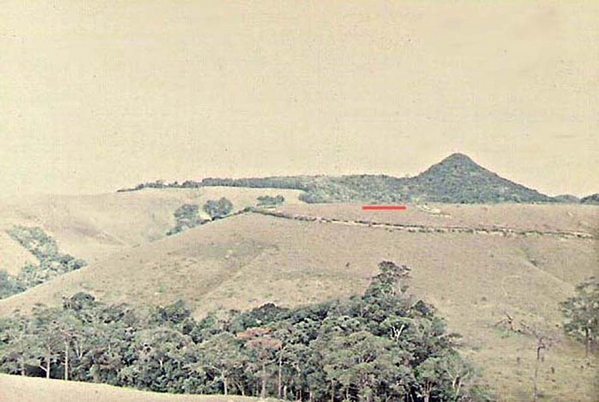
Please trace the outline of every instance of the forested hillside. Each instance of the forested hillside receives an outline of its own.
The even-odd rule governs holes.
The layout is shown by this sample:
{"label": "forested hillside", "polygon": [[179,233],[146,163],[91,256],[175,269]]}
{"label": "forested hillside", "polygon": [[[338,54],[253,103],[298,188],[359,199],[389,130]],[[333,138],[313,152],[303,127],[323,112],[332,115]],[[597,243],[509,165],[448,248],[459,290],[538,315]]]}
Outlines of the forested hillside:
{"label": "forested hillside", "polygon": [[415,177],[407,177],[401,178],[384,175],[310,176],[297,176],[233,179],[208,178],[198,181],[191,180],[171,183],[160,181],[140,184],[130,189],[123,189],[118,191],[133,191],[148,188],[194,188],[215,186],[292,189],[305,191],[300,200],[310,203],[332,203],[365,202],[383,203],[404,202],[484,203],[498,203],[502,202],[531,203],[559,202],[554,199],[539,192],[508,180],[478,165],[467,156],[462,154],[453,154]]}
{"label": "forested hillside", "polygon": [[590,204],[599,205],[599,193],[597,193],[582,198],[580,201],[583,204]]}
{"label": "forested hillside", "polygon": [[349,400],[374,401],[484,401],[489,399],[488,391],[480,384],[476,370],[459,356],[456,348],[458,336],[447,332],[444,321],[437,316],[433,307],[408,293],[409,268],[386,261],[379,264],[380,271],[362,295],[288,309],[269,304],[247,312],[215,312],[196,322],[182,301],[152,309],[148,315],[124,305],[104,305],[88,294],[80,292],[64,300],[61,308],[36,307],[32,317],[17,315],[0,320],[0,368],[4,373],[102,383],[170,393],[236,394],[265,397],[271,396],[286,400],[333,401]]}

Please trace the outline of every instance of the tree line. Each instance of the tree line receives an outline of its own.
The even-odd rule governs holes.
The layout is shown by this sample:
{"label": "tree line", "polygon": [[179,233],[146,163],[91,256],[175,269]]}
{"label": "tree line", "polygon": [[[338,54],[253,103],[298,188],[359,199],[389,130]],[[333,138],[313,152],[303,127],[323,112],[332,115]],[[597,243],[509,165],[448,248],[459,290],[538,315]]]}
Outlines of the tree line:
{"label": "tree line", "polygon": [[161,392],[211,394],[235,394],[305,401],[452,401],[482,401],[491,399],[489,392],[480,382],[475,369],[458,354],[458,335],[447,332],[444,322],[430,305],[408,294],[409,268],[384,261],[379,266],[380,270],[363,294],[290,309],[267,304],[249,311],[214,312],[199,320],[194,319],[183,301],[144,312],[125,305],[106,305],[81,292],[63,300],[63,306],[54,308],[37,306],[30,317],[17,313],[0,321],[0,371],[12,374],[102,383]]}
{"label": "tree line", "polygon": [[224,197],[222,197],[218,200],[209,200],[203,205],[202,209],[211,219],[204,219],[199,214],[199,205],[195,204],[182,204],[173,214],[176,221],[176,225],[166,233],[167,237],[195,227],[211,221],[212,220],[220,219],[230,214],[233,209],[233,205],[231,201]]}
{"label": "tree line", "polygon": [[[233,203],[224,196],[217,200],[209,200],[202,206],[202,210],[210,217],[207,220],[200,216],[200,206],[197,204],[184,204],[177,208],[173,214],[176,222],[175,226],[167,231],[166,235],[170,236],[212,221],[223,218],[230,214],[233,210]],[[265,195],[257,197],[257,207],[275,207],[284,203],[285,199],[282,195],[272,196]]]}
{"label": "tree line", "polygon": [[[525,203],[579,202],[574,198],[550,197],[539,192],[508,180],[480,166],[465,155],[454,154],[416,176],[410,177],[396,177],[385,175],[369,175],[365,174],[337,176],[324,175],[312,176],[301,175],[297,176],[281,176],[257,178],[206,178],[199,181],[188,180],[183,182],[168,183],[160,180],[154,182],[142,183],[132,188],[121,189],[117,191],[133,191],[149,188],[197,188],[215,186],[255,188],[271,188],[301,190],[300,200],[309,203],[362,203],[433,202],[473,204],[502,203],[506,202]],[[584,198],[590,202],[597,201],[592,196]]]}
{"label": "tree line", "polygon": [[17,275],[9,275],[5,270],[0,270],[0,299],[22,292],[29,288],[33,287],[48,281],[60,275],[86,266],[86,262],[69,254],[61,252],[55,239],[54,239],[38,227],[16,226],[7,231],[8,235],[16,241],[36,258],[37,264],[31,263],[27,263],[20,271]]}

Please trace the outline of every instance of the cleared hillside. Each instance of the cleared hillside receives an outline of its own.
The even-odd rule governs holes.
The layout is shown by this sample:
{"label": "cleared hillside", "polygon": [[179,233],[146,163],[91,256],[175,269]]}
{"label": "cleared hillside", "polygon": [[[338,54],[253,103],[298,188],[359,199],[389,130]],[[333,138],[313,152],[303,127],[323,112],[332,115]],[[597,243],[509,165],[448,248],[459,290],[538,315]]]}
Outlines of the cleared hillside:
{"label": "cleared hillside", "polygon": [[284,205],[278,209],[283,212],[294,215],[316,216],[321,218],[354,221],[376,222],[410,226],[424,226],[438,228],[472,228],[493,230],[494,229],[511,229],[515,231],[526,231],[546,233],[576,233],[593,235],[599,225],[598,208],[593,206],[554,204],[522,205],[509,203],[489,205],[480,205],[446,204],[435,203],[431,204],[410,204],[405,211],[363,211],[359,205],[351,204],[321,205],[298,204],[292,205]]}
{"label": "cleared hillside", "polygon": [[[208,224],[175,236],[117,253],[102,261],[0,302],[0,314],[6,314],[17,308],[27,310],[36,303],[59,304],[62,296],[86,289],[105,302],[123,301],[138,305],[166,304],[180,298],[187,300],[198,316],[218,308],[250,308],[269,302],[294,305],[362,292],[380,260],[390,260],[412,266],[412,291],[435,305],[453,330],[464,334],[465,353],[484,368],[486,377],[505,400],[530,398],[535,354],[533,338],[495,326],[509,313],[518,327],[521,321],[547,332],[560,341],[548,353],[540,375],[540,387],[550,400],[571,400],[575,392],[581,400],[592,400],[595,362],[583,360],[583,348],[562,338],[557,303],[572,295],[575,284],[598,272],[597,239],[548,236],[542,234],[495,236],[472,233],[413,233],[375,226],[303,221],[249,213]],[[560,206],[556,208],[523,205],[513,207],[512,214],[529,219],[511,221],[505,210],[489,210],[487,206],[449,207],[449,214],[462,225],[474,221],[478,225],[494,226],[503,214],[510,224],[555,230],[563,215],[573,220],[564,223],[566,229],[594,233],[592,222],[599,209],[587,206]],[[367,220],[372,216],[356,207],[344,206],[337,211],[338,216],[355,212],[357,220]],[[309,211],[313,216],[337,216],[332,206],[310,206]],[[420,211],[428,219],[447,219],[427,212]],[[405,219],[389,213],[376,219]]]}
{"label": "cleared hillside", "polygon": [[251,205],[256,205],[256,197],[264,195],[283,195],[288,203],[298,202],[299,191],[271,189],[249,189],[212,187],[200,189],[169,189],[159,190],[149,189],[132,193],[120,193],[84,196],[49,196],[23,197],[0,200],[0,268],[15,273],[28,261],[32,262],[36,260],[4,232],[15,225],[38,226],[56,239],[61,249],[68,253],[91,262],[104,258],[116,251],[153,241],[164,237],[166,232],[176,224],[173,214],[178,207],[185,203],[195,203],[201,206],[208,200],[225,197],[231,200],[236,211]]}
{"label": "cleared hillside", "polygon": [[4,375],[0,374],[0,402],[36,402],[40,401],[53,402],[77,401],[84,402],[112,402],[116,401],[125,402],[179,402],[258,402],[262,399],[236,396],[175,395],[171,394],[161,394],[99,384],[68,382],[58,380]]}

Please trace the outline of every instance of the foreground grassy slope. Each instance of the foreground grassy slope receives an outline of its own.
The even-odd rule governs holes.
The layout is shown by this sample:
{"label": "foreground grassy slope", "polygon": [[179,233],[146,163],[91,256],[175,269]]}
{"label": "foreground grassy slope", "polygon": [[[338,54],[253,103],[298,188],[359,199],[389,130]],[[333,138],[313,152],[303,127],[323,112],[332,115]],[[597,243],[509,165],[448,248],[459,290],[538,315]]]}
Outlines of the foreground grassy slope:
{"label": "foreground grassy slope", "polygon": [[[547,333],[560,341],[548,351],[540,372],[539,382],[547,400],[593,400],[596,362],[584,359],[582,347],[562,338],[557,303],[571,295],[576,284],[597,272],[597,239],[537,235],[519,236],[461,233],[411,233],[390,228],[351,224],[310,222],[285,219],[251,213],[215,222],[154,243],[125,250],[87,267],[0,302],[0,314],[6,314],[17,308],[27,310],[36,303],[59,304],[62,296],[86,289],[105,302],[123,301],[139,305],[165,304],[180,298],[187,300],[198,316],[217,308],[248,308],[271,302],[290,305],[310,302],[362,292],[382,259],[412,266],[412,291],[438,307],[452,329],[464,334],[464,352],[484,369],[486,377],[504,400],[530,399],[535,351],[532,337],[498,328],[494,325],[510,313],[519,329],[522,321]],[[355,216],[356,220],[382,220],[431,223],[427,219],[451,220],[461,225],[471,222],[487,227],[517,224],[524,230],[527,226],[555,231],[563,225],[568,231],[593,233],[593,219],[599,211],[598,207],[561,205],[555,209],[544,206],[435,206],[438,210],[415,210],[402,218],[398,213],[378,215],[361,211],[358,206],[335,206],[285,207],[314,216]],[[505,212],[513,213],[528,220],[515,219]]]}
{"label": "foreground grassy slope", "polygon": [[71,382],[5,375],[0,375],[0,402],[36,402],[40,401],[53,402],[77,401],[82,402],[112,402],[116,401],[125,402],[203,402],[258,402],[262,399],[236,396],[216,396],[182,395],[162,394],[97,384]]}
{"label": "foreground grassy slope", "polygon": [[226,197],[232,201],[236,210],[255,204],[257,196],[282,194],[289,203],[298,202],[298,190],[216,188],[195,189],[147,190],[131,193],[122,193],[82,196],[41,196],[0,200],[0,268],[15,273],[28,261],[34,262],[34,258],[4,232],[14,225],[39,226],[58,241],[61,250],[91,262],[101,259],[119,250],[153,241],[164,237],[166,232],[176,224],[172,213],[184,203],[195,203],[201,206],[208,200]]}

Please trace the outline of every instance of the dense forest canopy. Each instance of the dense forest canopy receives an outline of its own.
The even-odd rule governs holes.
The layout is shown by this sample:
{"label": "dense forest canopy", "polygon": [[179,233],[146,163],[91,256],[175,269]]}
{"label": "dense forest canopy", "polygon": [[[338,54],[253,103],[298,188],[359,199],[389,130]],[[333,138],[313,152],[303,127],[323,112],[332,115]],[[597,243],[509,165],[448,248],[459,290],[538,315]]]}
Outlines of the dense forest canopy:
{"label": "dense forest canopy", "polygon": [[123,305],[105,305],[87,293],[79,293],[65,299],[61,308],[38,306],[30,317],[18,314],[0,321],[0,368],[4,373],[104,383],[162,392],[270,396],[288,400],[319,401],[456,401],[489,400],[488,391],[479,382],[475,369],[461,358],[457,350],[459,336],[447,332],[444,321],[436,315],[433,307],[408,293],[409,268],[389,262],[379,264],[380,272],[362,295],[289,309],[267,304],[247,312],[232,311],[212,313],[200,320],[195,320],[182,301],[144,313]]}

